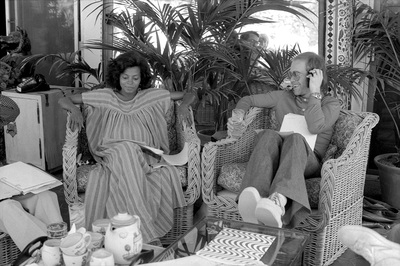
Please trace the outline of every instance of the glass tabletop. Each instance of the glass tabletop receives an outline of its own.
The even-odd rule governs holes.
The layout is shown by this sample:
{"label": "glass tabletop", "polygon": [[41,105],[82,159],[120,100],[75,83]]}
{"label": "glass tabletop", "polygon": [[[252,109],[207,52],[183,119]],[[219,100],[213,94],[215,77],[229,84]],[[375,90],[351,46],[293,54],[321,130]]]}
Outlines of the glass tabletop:
{"label": "glass tabletop", "polygon": [[276,237],[271,245],[260,260],[267,265],[301,265],[301,261],[302,253],[309,239],[309,234],[295,230],[276,228],[261,225],[222,219],[214,217],[204,217],[183,235],[173,243],[160,254],[151,261],[153,262],[166,261],[185,257],[193,255],[198,251],[205,247],[209,242],[215,238],[222,229],[229,228]]}

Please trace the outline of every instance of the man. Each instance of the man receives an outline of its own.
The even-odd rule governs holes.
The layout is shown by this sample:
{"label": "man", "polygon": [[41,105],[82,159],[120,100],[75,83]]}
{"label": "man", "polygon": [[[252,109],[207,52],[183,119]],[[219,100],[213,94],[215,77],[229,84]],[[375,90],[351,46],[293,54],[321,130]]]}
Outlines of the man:
{"label": "man", "polygon": [[[0,231],[9,234],[10,236],[21,251],[33,240],[41,236],[47,236],[47,225],[53,223],[61,222],[62,218],[60,212],[59,205],[56,193],[50,191],[46,191],[35,195],[29,194],[0,201]],[[3,126],[15,121],[20,112],[16,103],[10,98],[0,94],[0,126]]]}
{"label": "man", "polygon": [[[280,128],[285,115],[289,113],[304,115],[308,129],[313,134],[318,134],[314,150],[310,148],[303,136],[297,133],[284,135],[272,130],[265,130],[258,134],[256,145],[249,160],[243,180],[240,192],[238,205],[239,211],[244,221],[263,224],[271,226],[280,227],[284,224],[293,227],[305,219],[311,211],[309,205],[305,183],[305,179],[320,174],[321,162],[330,141],[333,131],[333,126],[339,116],[340,106],[339,101],[331,96],[323,95],[323,89],[327,84],[326,69],[324,59],[315,53],[308,52],[298,55],[292,62],[289,74],[292,86],[291,90],[284,90],[272,91],[268,93],[243,97],[236,106],[243,116],[251,106],[275,109],[277,123]],[[233,122],[231,117],[228,121],[228,135],[241,135],[244,131],[243,122]]]}

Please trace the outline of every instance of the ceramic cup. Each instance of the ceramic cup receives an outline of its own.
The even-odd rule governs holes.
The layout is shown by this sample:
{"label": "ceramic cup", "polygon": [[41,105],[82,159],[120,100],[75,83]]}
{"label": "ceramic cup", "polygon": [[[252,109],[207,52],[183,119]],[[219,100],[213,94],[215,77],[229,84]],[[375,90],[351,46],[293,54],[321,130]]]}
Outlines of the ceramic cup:
{"label": "ceramic cup", "polygon": [[92,253],[90,260],[90,266],[111,266],[115,264],[113,254],[105,249],[98,249]]}
{"label": "ceramic cup", "polygon": [[92,224],[92,231],[95,232],[102,233],[104,235],[108,226],[110,223],[110,219],[97,219],[99,220],[95,220]]}
{"label": "ceramic cup", "polygon": [[53,223],[48,225],[47,228],[47,235],[49,239],[53,238],[60,239],[66,236],[67,234],[67,225],[65,222],[62,222],[58,223]]}
{"label": "ceramic cup", "polygon": [[[64,263],[65,266],[85,266],[87,265],[88,255],[89,252],[87,250],[84,254],[80,255],[73,256],[63,253],[62,255]],[[112,265],[114,265],[113,263]]]}
{"label": "ceramic cup", "polygon": [[61,239],[60,248],[63,254],[69,255],[70,256],[74,256],[81,255],[85,253],[86,253],[88,247],[91,241],[91,235],[88,233],[83,234],[78,232],[67,235],[65,238]]}
{"label": "ceramic cup", "polygon": [[93,251],[99,249],[103,247],[104,239],[104,235],[100,233],[94,232],[88,232],[91,236],[91,241],[88,247],[89,250]]}
{"label": "ceramic cup", "polygon": [[62,261],[62,254],[60,248],[60,239],[49,239],[44,242],[41,253],[42,259],[44,266],[54,266],[61,265]]}

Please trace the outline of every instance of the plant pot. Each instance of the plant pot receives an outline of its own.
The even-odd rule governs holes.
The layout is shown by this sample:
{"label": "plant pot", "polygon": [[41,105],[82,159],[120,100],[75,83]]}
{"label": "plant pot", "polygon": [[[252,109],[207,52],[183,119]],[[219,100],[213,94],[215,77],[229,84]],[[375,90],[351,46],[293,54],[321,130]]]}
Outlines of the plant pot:
{"label": "plant pot", "polygon": [[207,128],[206,129],[202,129],[197,131],[197,134],[201,142],[201,145],[204,146],[204,144],[208,143],[208,142],[212,141],[212,136],[215,132],[215,129],[211,129]]}
{"label": "plant pot", "polygon": [[395,166],[389,165],[380,161],[385,158],[396,155],[398,153],[389,153],[387,154],[382,154],[375,157],[374,160],[375,163],[378,168],[379,172],[380,185],[381,187],[382,200],[396,208],[400,209],[400,168]]}

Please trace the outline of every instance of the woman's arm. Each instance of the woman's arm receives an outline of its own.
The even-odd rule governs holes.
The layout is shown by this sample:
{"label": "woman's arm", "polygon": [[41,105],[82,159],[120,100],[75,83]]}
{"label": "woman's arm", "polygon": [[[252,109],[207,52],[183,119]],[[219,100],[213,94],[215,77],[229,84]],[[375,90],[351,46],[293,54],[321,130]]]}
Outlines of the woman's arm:
{"label": "woman's arm", "polygon": [[174,91],[176,92],[170,92],[170,96],[172,100],[182,100],[182,102],[179,107],[177,111],[178,115],[179,118],[185,121],[189,125],[193,124],[189,110],[189,106],[196,102],[197,98],[196,94],[191,92],[178,92]]}
{"label": "woman's arm", "polygon": [[60,106],[60,107],[69,112],[70,112],[70,122],[69,126],[74,132],[76,129],[80,130],[83,126],[83,116],[78,106],[75,106],[83,103],[82,96],[81,94],[74,94],[74,95],[66,97],[60,98],[58,102]]}

